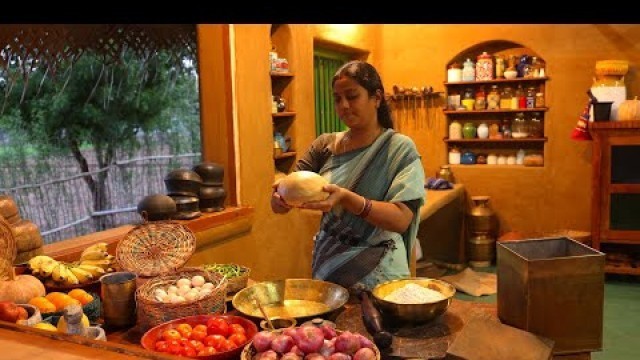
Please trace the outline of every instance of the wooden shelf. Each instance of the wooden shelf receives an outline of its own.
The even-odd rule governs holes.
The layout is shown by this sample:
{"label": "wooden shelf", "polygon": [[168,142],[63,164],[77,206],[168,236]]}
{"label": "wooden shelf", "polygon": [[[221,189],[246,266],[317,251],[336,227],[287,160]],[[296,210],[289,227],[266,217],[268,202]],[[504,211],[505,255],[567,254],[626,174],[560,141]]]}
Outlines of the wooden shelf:
{"label": "wooden shelf", "polygon": [[459,164],[447,164],[453,169],[498,169],[502,170],[507,169],[519,170],[526,169],[536,169],[541,170],[545,167],[541,166],[535,166],[513,165],[498,165],[476,164],[471,165]]}
{"label": "wooden shelf", "polygon": [[595,122],[590,122],[589,127],[590,131],[595,130],[604,130],[627,129],[640,129],[640,120],[632,120],[630,121],[617,121]]}
{"label": "wooden shelf", "polygon": [[443,113],[447,115],[454,114],[458,115],[485,114],[489,114],[496,113],[494,114],[505,113],[530,112],[545,112],[549,110],[546,106],[541,108],[529,108],[509,109],[487,110],[444,110],[443,108]]}
{"label": "wooden shelf", "polygon": [[276,78],[280,77],[281,78],[290,78],[294,77],[294,73],[290,72],[272,72],[274,71],[270,72],[270,76]]}
{"label": "wooden shelf", "polygon": [[283,153],[278,155],[274,155],[274,159],[276,160],[285,159],[289,158],[294,157],[296,156],[296,152],[285,152]]}
{"label": "wooden shelf", "polygon": [[545,81],[549,80],[549,77],[538,77],[536,78],[526,78],[504,79],[500,79],[481,81],[472,81],[450,82],[445,82],[444,84],[445,86],[456,85],[471,85],[494,84],[510,83],[529,82],[534,82]]}
{"label": "wooden shelf", "polygon": [[605,264],[605,268],[604,269],[605,273],[614,274],[640,275],[640,268],[636,268],[629,266],[616,266],[609,264]]}
{"label": "wooden shelf", "polygon": [[292,117],[296,115],[296,112],[292,111],[286,111],[284,112],[272,113],[272,117],[275,118]]}
{"label": "wooden shelf", "polygon": [[443,140],[447,143],[507,143],[520,142],[518,143],[526,142],[530,143],[541,142],[545,142],[549,139],[546,137],[541,138],[524,138],[518,139],[514,138],[500,139],[481,139],[477,138],[469,139],[461,139],[453,140],[446,138]]}

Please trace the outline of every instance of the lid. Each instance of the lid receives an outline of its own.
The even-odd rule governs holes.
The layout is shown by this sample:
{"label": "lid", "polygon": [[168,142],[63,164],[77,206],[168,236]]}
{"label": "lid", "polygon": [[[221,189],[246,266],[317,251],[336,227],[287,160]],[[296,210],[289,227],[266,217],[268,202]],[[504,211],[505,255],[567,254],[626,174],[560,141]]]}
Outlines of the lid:
{"label": "lid", "polygon": [[491,54],[490,56],[487,52],[484,52],[476,58],[481,59],[486,59],[491,58]]}
{"label": "lid", "polygon": [[462,68],[461,64],[460,64],[456,62],[452,63],[449,67],[449,69],[460,69]]}
{"label": "lid", "polygon": [[171,221],[158,221],[139,225],[127,233],[119,243],[116,249],[116,259],[119,265],[123,270],[132,272],[142,276],[154,276],[167,274],[175,271],[183,266],[188,261],[195,251],[196,245],[196,238],[194,233],[184,225]]}

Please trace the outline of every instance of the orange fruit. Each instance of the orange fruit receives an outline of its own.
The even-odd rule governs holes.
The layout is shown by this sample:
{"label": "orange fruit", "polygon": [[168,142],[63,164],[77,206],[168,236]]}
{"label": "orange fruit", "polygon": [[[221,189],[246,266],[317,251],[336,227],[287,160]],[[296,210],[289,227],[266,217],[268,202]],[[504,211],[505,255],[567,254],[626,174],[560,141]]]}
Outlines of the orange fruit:
{"label": "orange fruit", "polygon": [[56,307],[56,311],[61,311],[67,306],[71,304],[75,304],[82,305],[79,301],[75,299],[64,293],[58,292],[53,292],[46,295],[45,298],[51,302]]}
{"label": "orange fruit", "polygon": [[57,308],[54,304],[50,302],[47,298],[43,297],[36,297],[29,300],[28,304],[32,305],[37,307],[42,314],[47,313],[55,312]]}
{"label": "orange fruit", "polygon": [[77,288],[79,289],[74,289],[69,292],[68,295],[74,299],[78,300],[82,305],[86,305],[94,299],[92,295],[88,293],[85,290]]}

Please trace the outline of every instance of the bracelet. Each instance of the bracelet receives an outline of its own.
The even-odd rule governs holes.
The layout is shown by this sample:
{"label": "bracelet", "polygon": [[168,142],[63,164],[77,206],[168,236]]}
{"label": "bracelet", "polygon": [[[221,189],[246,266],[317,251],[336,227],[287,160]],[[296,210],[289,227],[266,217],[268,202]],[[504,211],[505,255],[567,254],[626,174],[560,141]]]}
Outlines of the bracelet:
{"label": "bracelet", "polygon": [[363,205],[359,212],[354,214],[357,216],[361,216],[365,210],[366,209],[367,201],[367,200],[364,196],[363,199]]}
{"label": "bracelet", "polygon": [[363,210],[360,214],[356,215],[361,218],[366,218],[369,214],[372,208],[372,201],[368,199],[365,200],[365,205]]}

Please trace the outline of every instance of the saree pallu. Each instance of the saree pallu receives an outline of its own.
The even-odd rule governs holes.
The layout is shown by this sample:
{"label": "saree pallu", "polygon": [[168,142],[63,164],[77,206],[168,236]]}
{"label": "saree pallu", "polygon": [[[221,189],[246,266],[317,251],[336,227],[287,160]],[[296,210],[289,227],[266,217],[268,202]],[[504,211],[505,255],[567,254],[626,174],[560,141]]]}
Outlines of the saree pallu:
{"label": "saree pallu", "polygon": [[[408,277],[410,253],[414,244],[419,222],[419,210],[414,214],[411,224],[405,232],[401,234],[377,228],[355,215],[336,207],[327,213],[323,214],[320,229],[314,238],[314,250],[312,267],[313,277],[337,283],[347,288],[362,287],[371,289],[379,283],[389,280]],[[397,202],[419,200],[421,207],[424,202],[424,184],[425,178],[419,155],[411,139],[388,128],[371,146],[330,157],[318,173],[330,182],[349,189],[354,181],[354,177],[361,176],[352,190],[368,199],[380,201]]]}

